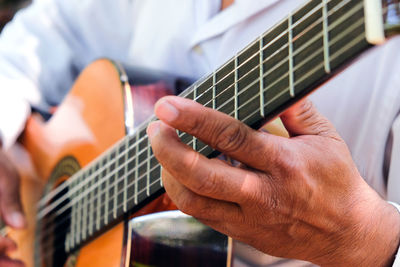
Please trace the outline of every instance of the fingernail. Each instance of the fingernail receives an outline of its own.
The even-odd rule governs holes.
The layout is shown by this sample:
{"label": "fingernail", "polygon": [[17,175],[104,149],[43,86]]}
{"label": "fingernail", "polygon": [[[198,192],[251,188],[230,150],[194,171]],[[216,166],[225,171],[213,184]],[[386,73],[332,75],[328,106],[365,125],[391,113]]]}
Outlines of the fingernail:
{"label": "fingernail", "polygon": [[25,225],[25,217],[19,212],[14,212],[10,214],[9,219],[12,226],[17,227],[24,227]]}
{"label": "fingernail", "polygon": [[151,123],[150,123],[147,128],[147,134],[149,137],[151,139],[159,133],[160,127],[160,121],[156,121]]}
{"label": "fingernail", "polygon": [[155,113],[157,116],[159,118],[164,121],[168,122],[172,122],[176,120],[177,119],[179,115],[179,111],[167,100],[162,100],[158,102],[155,107]]}

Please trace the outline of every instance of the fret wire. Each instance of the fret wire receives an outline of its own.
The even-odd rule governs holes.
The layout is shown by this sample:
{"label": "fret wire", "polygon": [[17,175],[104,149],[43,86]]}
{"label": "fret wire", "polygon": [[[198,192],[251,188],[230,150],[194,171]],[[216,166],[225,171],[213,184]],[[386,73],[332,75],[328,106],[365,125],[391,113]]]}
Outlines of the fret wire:
{"label": "fret wire", "polygon": [[[45,197],[39,202],[39,207],[41,206],[45,206],[48,201],[49,200],[58,192],[60,191],[72,182],[76,176],[67,180],[64,186],[62,185],[58,187]],[[298,25],[303,22],[306,18],[316,10],[320,8],[321,4],[320,4],[310,11],[302,18],[296,22],[293,26],[294,27]],[[330,11],[329,15],[333,14],[336,11],[348,3],[350,1],[343,1],[337,5],[334,9]],[[263,47],[263,49],[270,46],[271,45],[288,31],[284,31],[278,36],[270,42]],[[242,64],[242,65],[246,63],[246,61]],[[82,171],[86,169],[85,167]],[[151,121],[151,118],[148,120]],[[327,1],[330,2],[331,0]],[[189,91],[187,94],[190,93]]]}
{"label": "fret wire", "polygon": [[213,81],[212,90],[212,108],[215,109],[216,107],[216,102],[215,98],[216,92],[216,72],[213,72],[213,78],[212,76]]}
{"label": "fret wire", "polygon": [[[270,85],[271,88],[273,85]],[[245,90],[244,89],[244,91],[245,91]]]}
{"label": "fret wire", "polygon": [[[71,223],[69,227],[70,229],[70,247],[74,247],[75,243],[75,227],[74,227],[76,224],[76,214],[75,210],[76,208],[75,206],[71,206],[71,212],[72,214],[71,219]],[[78,179],[74,181],[76,182],[75,183],[80,180]]]}
{"label": "fret wire", "polygon": [[[86,236],[87,229],[87,225],[86,223],[88,218],[86,217],[88,216],[83,216],[87,219],[83,221],[82,226],[82,237],[81,235],[82,240],[85,240]],[[85,212],[85,208],[86,210],[86,212],[89,208],[89,204],[88,199],[82,198],[82,207],[83,205],[82,213],[82,217]],[[86,189],[88,184],[87,184],[83,187],[83,193]],[[89,172],[87,177],[91,176]],[[88,198],[90,195],[91,194],[87,194]],[[88,205],[86,205],[86,202],[88,202]]]}
{"label": "fret wire", "polygon": [[[117,216],[117,198],[115,198],[115,196],[118,190],[117,185],[118,187],[118,183],[113,182],[113,192],[114,190],[113,197],[113,218],[115,219]],[[115,171],[113,175],[115,180],[117,180],[118,172],[119,171]],[[117,159],[115,166],[115,169],[120,169],[120,167]],[[115,158],[119,158],[119,153],[117,148]],[[119,149],[119,144],[118,147]]]}
{"label": "fret wire", "polygon": [[[95,183],[96,188],[97,186],[97,191],[98,191],[96,195],[97,195],[97,202],[98,204],[96,208],[97,208],[96,228],[96,230],[99,230],[100,228],[101,221],[100,217],[101,211],[101,205],[99,205],[103,202],[101,201],[102,197],[102,193],[100,192],[101,190],[101,184],[99,184],[98,181],[100,179],[102,179],[98,176],[98,179]],[[97,174],[99,175],[101,174]]]}
{"label": "fret wire", "polygon": [[237,108],[238,106],[238,55],[236,55],[234,59],[234,118],[237,119],[238,119],[238,112]]}
{"label": "fret wire", "polygon": [[[136,156],[137,155],[139,154],[139,142],[136,143],[138,143],[136,146],[135,150],[135,169],[136,167],[137,171],[135,171],[135,176],[134,197],[134,202],[136,206],[138,203],[138,179],[139,167],[138,169],[139,161],[139,156]],[[136,138],[137,140],[140,139],[139,132],[141,131],[137,131]]]}
{"label": "fret wire", "polygon": [[146,167],[147,172],[146,177],[146,185],[147,183],[146,190],[146,195],[149,196],[150,196],[150,168],[151,146],[149,139],[146,140],[148,140],[147,145],[147,152]]}
{"label": "fret wire", "polygon": [[128,156],[129,146],[129,138],[126,138],[125,145],[125,147],[127,151],[125,154],[124,169],[125,178],[124,179],[124,186],[123,203],[124,203],[123,207],[123,211],[126,212],[127,212],[127,197],[128,191],[127,193],[128,179],[128,164],[129,160]]}
{"label": "fret wire", "polygon": [[328,28],[329,30],[328,23],[328,19],[327,0],[323,0],[323,35],[324,55],[324,59],[325,65],[324,63],[325,72],[329,74],[331,72],[329,54],[329,37]]}
{"label": "fret wire", "polygon": [[[161,164],[160,167],[160,174],[162,175],[163,166]],[[160,182],[160,186],[163,187],[163,181],[161,177]]]}
{"label": "fret wire", "polygon": [[[106,179],[105,182],[106,186],[105,184],[106,191],[105,189],[105,210],[108,210],[109,202],[109,179]],[[106,175],[104,176],[108,176],[110,171],[110,165],[108,165],[108,167],[106,169]],[[104,222],[107,226],[108,222],[108,215],[107,218],[104,218]],[[108,154],[107,157],[107,161],[109,161],[111,156],[110,155],[112,154]]]}
{"label": "fret wire", "polygon": [[[94,229],[94,212],[90,212],[93,211],[95,208],[94,203],[95,197],[94,190],[91,190],[90,198],[94,200],[89,202],[90,205],[88,209],[88,213],[90,213],[89,222],[89,236],[93,234]],[[90,180],[88,185],[89,189],[91,187],[93,182],[95,182],[96,177],[92,180],[93,179],[88,179]]]}
{"label": "fret wire", "polygon": [[290,91],[290,95],[293,99],[295,97],[294,84],[294,73],[293,64],[294,66],[293,59],[293,38],[292,19],[292,14],[289,14],[288,21],[288,34],[289,42],[288,40],[289,47],[288,45],[289,55],[289,79]]}
{"label": "fret wire", "polygon": [[[80,228],[81,222],[81,201],[78,201],[77,212],[76,210],[77,214],[76,232],[75,235],[75,242],[78,243],[80,242],[80,232],[81,226]],[[82,186],[79,190],[79,194],[83,193],[82,192]],[[85,177],[85,175],[81,176],[84,177]]]}
{"label": "fret wire", "polygon": [[70,236],[70,234],[69,231],[66,235],[65,241],[64,242],[64,246],[67,253],[70,252],[70,240],[69,242]]}
{"label": "fret wire", "polygon": [[[264,73],[264,69],[263,50],[263,39],[261,35],[259,42],[260,42],[259,47],[260,45],[260,50],[259,54],[260,60],[259,58],[260,64],[260,93],[259,91],[260,97],[260,115],[261,117],[265,117],[264,102],[264,91],[263,93],[264,85],[264,79],[263,77]],[[237,118],[237,114],[238,112],[236,109],[235,111],[235,118]]]}
{"label": "fret wire", "polygon": [[[193,143],[192,147],[194,151],[195,150],[196,151],[197,150],[197,146],[196,137],[192,136]],[[193,91],[194,99],[196,99],[197,95],[197,88],[198,88],[196,84]]]}

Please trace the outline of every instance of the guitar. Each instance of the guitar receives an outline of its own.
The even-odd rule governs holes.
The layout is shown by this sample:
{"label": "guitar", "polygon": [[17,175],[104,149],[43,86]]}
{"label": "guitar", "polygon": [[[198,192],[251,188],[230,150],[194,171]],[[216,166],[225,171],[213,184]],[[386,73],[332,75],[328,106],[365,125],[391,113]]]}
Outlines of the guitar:
{"label": "guitar", "polygon": [[[22,258],[26,259],[29,266],[169,266],[229,266],[232,260],[229,239],[177,212],[153,213],[162,210],[172,210],[176,208],[165,196],[160,176],[161,168],[152,153],[145,131],[147,124],[156,119],[154,115],[136,127],[132,119],[136,113],[127,76],[119,65],[107,60],[101,60],[94,63],[83,72],[68,96],[48,122],[43,122],[35,116],[31,118],[21,139],[24,148],[15,152],[23,154],[18,159],[28,158],[25,150],[29,152],[33,164],[27,163],[20,168],[22,172],[31,169],[25,177],[22,191],[31,191],[23,195],[29,218],[30,231],[23,233],[13,233],[19,242]],[[400,1],[360,0],[312,0],[301,7],[249,45],[213,73],[192,84],[179,95],[230,115],[254,128],[275,117],[286,108],[311,92],[345,67],[353,59],[372,46],[383,43],[386,39],[400,31]],[[180,132],[180,139],[195,150],[209,157],[217,156],[218,152],[190,135]],[[42,192],[37,208],[33,204]],[[45,183],[44,189],[39,189]]]}

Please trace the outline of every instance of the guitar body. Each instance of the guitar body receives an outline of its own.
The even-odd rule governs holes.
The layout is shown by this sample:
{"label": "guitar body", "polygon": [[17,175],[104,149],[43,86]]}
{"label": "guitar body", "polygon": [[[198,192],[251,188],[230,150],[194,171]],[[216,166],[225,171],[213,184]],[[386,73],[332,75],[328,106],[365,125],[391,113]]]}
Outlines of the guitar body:
{"label": "guitar body", "polygon": [[[10,236],[16,241],[19,249],[12,255],[25,261],[27,267],[54,267],[65,266],[88,267],[92,266],[103,267],[132,266],[137,263],[139,259],[133,259],[131,251],[136,251],[132,245],[133,241],[142,248],[141,242],[145,242],[147,250],[140,263],[150,265],[153,258],[160,258],[151,251],[155,246],[147,237],[142,241],[133,238],[132,218],[154,212],[177,209],[164,193],[150,202],[144,207],[128,214],[122,219],[108,226],[102,230],[102,234],[85,242],[78,248],[68,252],[62,249],[58,251],[54,249],[66,241],[54,237],[54,233],[62,230],[62,226],[49,226],[48,222],[44,225],[37,219],[36,204],[41,197],[64,182],[71,176],[96,158],[119,140],[124,137],[126,133],[125,106],[127,102],[116,66],[109,60],[103,59],[93,63],[83,71],[70,92],[51,118],[46,122],[39,116],[32,116],[29,120],[21,140],[23,146],[17,145],[10,153],[16,162],[22,176],[22,198],[29,225],[28,229],[23,231],[10,231]],[[176,264],[172,262],[163,262],[163,266],[172,266]]]}

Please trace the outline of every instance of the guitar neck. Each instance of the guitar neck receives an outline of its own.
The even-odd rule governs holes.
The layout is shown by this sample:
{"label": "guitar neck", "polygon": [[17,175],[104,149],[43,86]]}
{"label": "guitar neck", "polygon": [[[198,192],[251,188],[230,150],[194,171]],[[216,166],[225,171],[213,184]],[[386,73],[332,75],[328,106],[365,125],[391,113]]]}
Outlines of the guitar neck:
{"label": "guitar neck", "polygon": [[[374,44],[382,42],[385,38],[384,26],[388,35],[398,31],[398,2],[381,5],[381,1],[359,0],[312,0],[294,12],[258,38],[213,73],[196,82],[180,95],[229,115],[254,128],[258,127],[267,120],[277,115],[286,108],[312,91],[336,73],[354,58]],[[161,176],[161,167],[154,156],[146,134],[146,128],[149,122],[157,119],[152,117],[131,135],[127,136],[99,158],[67,181],[67,196],[70,200],[69,206],[62,206],[63,199],[53,200],[60,191],[50,194],[42,200],[38,219],[42,218],[56,209],[58,214],[66,211],[72,206],[70,227],[65,246],[67,251],[72,250],[124,216],[140,207],[163,192]],[[219,153],[211,147],[186,133],[178,132],[182,141],[205,156],[211,157]],[[82,218],[81,212],[82,207],[88,207],[86,217]],[[96,226],[91,228],[86,226],[86,222]]]}

